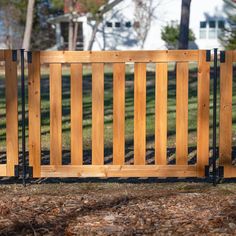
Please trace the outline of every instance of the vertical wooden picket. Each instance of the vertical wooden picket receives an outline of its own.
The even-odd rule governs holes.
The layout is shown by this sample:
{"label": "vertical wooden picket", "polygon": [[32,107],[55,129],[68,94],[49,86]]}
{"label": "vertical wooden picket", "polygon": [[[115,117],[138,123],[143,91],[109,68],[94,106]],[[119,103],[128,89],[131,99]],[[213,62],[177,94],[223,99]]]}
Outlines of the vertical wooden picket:
{"label": "vertical wooden picket", "polygon": [[50,64],[50,164],[53,165],[61,165],[62,163],[62,109],[62,85],[61,68],[61,64]]}
{"label": "vertical wooden picket", "polygon": [[103,165],[104,163],[104,64],[102,63],[93,63],[92,66],[92,165]]}
{"label": "vertical wooden picket", "polygon": [[225,62],[222,62],[220,66],[220,125],[219,148],[219,155],[220,165],[227,166],[231,166],[232,164],[232,155],[231,157],[232,149],[232,92],[233,86],[232,88],[233,72],[232,62],[233,60],[233,52],[231,51],[226,51],[225,60]]}
{"label": "vertical wooden picket", "polygon": [[144,165],[146,161],[146,64],[142,63],[135,63],[134,85],[134,164],[137,165]]}
{"label": "vertical wooden picket", "polygon": [[114,96],[113,103],[113,156],[113,164],[117,165],[121,165],[124,164],[125,152],[125,64],[123,63],[114,63],[113,68],[113,98]]}
{"label": "vertical wooden picket", "polygon": [[155,164],[162,165],[166,165],[167,163],[167,109],[167,101],[168,79],[168,64],[166,63],[157,63],[156,66],[156,72],[155,93],[155,106],[156,110],[155,119]]}
{"label": "vertical wooden picket", "polygon": [[6,81],[5,79],[6,93],[6,143],[7,165],[7,170],[6,172],[7,176],[14,176],[14,166],[18,164],[18,153],[19,149],[18,144],[18,95],[17,72],[17,62],[13,60],[12,55],[13,51],[11,50],[6,50],[5,53],[5,73]]}
{"label": "vertical wooden picket", "polygon": [[83,115],[82,86],[82,78],[83,74],[82,69],[82,64],[71,64],[71,164],[74,165],[82,165],[83,163],[83,135],[82,131],[83,123]]}
{"label": "vertical wooden picket", "polygon": [[176,87],[176,164],[179,165],[187,165],[188,153],[188,63],[186,62],[178,62],[177,64]]}
{"label": "vertical wooden picket", "polygon": [[201,50],[200,52],[199,50],[198,72],[198,98],[197,133],[197,173],[199,177],[204,177],[205,173],[205,166],[207,166],[209,161],[209,110],[210,76],[210,63],[206,61],[206,52],[205,50]]}
{"label": "vertical wooden picket", "polygon": [[40,177],[41,171],[41,115],[41,111],[40,107],[41,102],[40,87],[40,52],[33,52],[32,55],[32,62],[29,62],[28,65],[29,74],[28,75],[28,92],[29,122],[29,165],[33,167],[33,176],[36,177]]}

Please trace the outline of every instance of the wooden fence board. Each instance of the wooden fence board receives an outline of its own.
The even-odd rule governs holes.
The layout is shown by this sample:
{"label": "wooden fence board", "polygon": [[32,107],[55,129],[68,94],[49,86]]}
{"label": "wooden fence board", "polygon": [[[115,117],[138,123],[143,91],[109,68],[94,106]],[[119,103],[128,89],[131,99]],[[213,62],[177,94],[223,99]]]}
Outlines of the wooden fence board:
{"label": "wooden fence board", "polygon": [[14,165],[18,164],[18,128],[18,101],[17,66],[17,62],[12,60],[12,50],[6,50],[5,53],[5,73],[6,81],[5,79],[6,93],[6,142],[7,164],[7,175],[10,176],[14,176]]}
{"label": "wooden fence board", "polygon": [[176,87],[176,164],[179,165],[187,165],[188,151],[188,63],[184,62],[178,62],[177,65],[177,71],[176,80],[177,78]]}
{"label": "wooden fence board", "polygon": [[40,177],[41,157],[41,109],[40,105],[41,101],[40,88],[40,52],[33,52],[32,55],[32,63],[28,63],[28,68],[29,72],[28,79],[28,93],[29,99],[28,103],[29,109],[29,165],[34,167],[33,168],[33,173],[34,177]]}
{"label": "wooden fence board", "polygon": [[62,85],[61,68],[61,64],[50,64],[50,164],[55,165],[61,165],[62,163]]}
{"label": "wooden fence board", "polygon": [[200,177],[204,177],[205,175],[205,166],[207,166],[209,161],[209,110],[210,76],[210,63],[206,61],[206,51],[204,50],[199,52],[198,73],[198,104],[197,127],[197,158],[198,176]]}
{"label": "wooden fence board", "polygon": [[233,73],[232,62],[233,58],[232,51],[226,51],[225,63],[221,63],[220,68],[220,128],[219,145],[219,149],[220,165],[224,165],[224,166],[228,165],[231,166],[232,164],[232,159],[231,155],[232,147],[232,82],[233,76],[232,71]]}
{"label": "wooden fence board", "polygon": [[115,63],[113,66],[113,99],[113,164],[116,165],[120,165],[124,164],[125,150],[125,64],[123,63]]}
{"label": "wooden fence board", "polygon": [[102,63],[93,63],[92,66],[92,165],[99,165],[104,164],[104,64]]}
{"label": "wooden fence board", "polygon": [[83,130],[82,132],[83,124],[83,101],[82,82],[83,73],[82,68],[82,64],[71,64],[71,118],[71,164],[74,165],[82,165],[83,163]]}
{"label": "wooden fence board", "polygon": [[198,61],[198,50],[164,50],[160,51],[156,51],[107,51],[53,51],[42,51],[40,60],[42,64],[49,63],[99,63],[104,62],[102,63],[133,62],[142,62],[144,63],[155,62],[188,61]]}
{"label": "wooden fence board", "polygon": [[135,64],[134,85],[134,164],[137,165],[144,165],[146,161],[146,64],[142,63],[137,63]]}
{"label": "wooden fence board", "polygon": [[153,165],[93,165],[86,165],[80,166],[66,165],[62,166],[42,165],[42,177],[69,177],[67,176],[74,177],[196,177],[196,165]]}
{"label": "wooden fence board", "polygon": [[155,86],[156,84],[155,93],[155,108],[156,112],[155,117],[155,164],[159,165],[163,165],[167,164],[167,101],[168,79],[168,64],[166,63],[157,63],[156,66],[156,81]]}

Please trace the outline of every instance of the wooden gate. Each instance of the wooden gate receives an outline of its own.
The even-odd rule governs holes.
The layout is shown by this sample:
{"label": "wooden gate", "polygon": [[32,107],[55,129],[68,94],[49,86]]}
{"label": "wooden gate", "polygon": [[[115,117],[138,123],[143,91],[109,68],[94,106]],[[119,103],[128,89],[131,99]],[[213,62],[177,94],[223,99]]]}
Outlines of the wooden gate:
{"label": "wooden gate", "polygon": [[5,86],[5,90],[6,112],[6,159],[5,164],[0,164],[0,176],[15,176],[18,166],[18,108],[18,96],[17,73],[17,52],[14,50],[0,50],[0,59],[1,63],[4,63],[5,69],[5,77],[3,82]]}
{"label": "wooden gate", "polygon": [[[210,65],[207,59],[207,50],[174,50],[172,51],[114,51],[92,52],[86,51],[82,52],[56,51],[33,52],[29,62],[29,164],[33,169],[33,177],[204,177],[209,158],[209,89]],[[83,166],[83,159],[82,132],[83,128],[82,119],[82,76],[83,64],[92,64],[92,164]],[[197,146],[197,162],[193,165],[188,165],[188,76],[189,62],[198,62],[198,81]],[[155,136],[155,164],[151,165],[146,163],[146,63],[155,63],[156,67]],[[41,99],[40,92],[40,69],[42,64],[49,64],[50,68],[50,165],[41,165],[41,112],[40,103]],[[65,63],[70,64],[71,88],[71,162],[68,166],[62,164],[62,130],[61,75],[61,66]],[[168,62],[176,62],[177,77],[176,100],[176,165],[167,165],[167,98]],[[125,65],[126,62],[134,64],[134,165],[128,165],[124,163],[125,155]],[[109,165],[104,165],[104,62],[113,64],[113,164]]]}
{"label": "wooden gate", "polygon": [[233,75],[233,62],[236,62],[236,51],[227,51],[221,52],[220,65],[220,115],[219,148],[219,164],[223,169],[224,174],[223,174],[225,178],[236,177],[236,166],[232,162],[232,109]]}

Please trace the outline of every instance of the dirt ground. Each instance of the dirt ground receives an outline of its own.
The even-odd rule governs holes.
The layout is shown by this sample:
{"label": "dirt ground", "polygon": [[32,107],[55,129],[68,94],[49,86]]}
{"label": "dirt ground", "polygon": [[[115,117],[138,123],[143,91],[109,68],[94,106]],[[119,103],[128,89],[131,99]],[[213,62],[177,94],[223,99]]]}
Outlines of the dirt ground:
{"label": "dirt ground", "polygon": [[231,183],[221,184],[215,187],[208,183],[191,183],[179,182],[175,183],[139,182],[133,183],[127,182],[123,183],[110,181],[97,182],[93,182],[49,183],[45,182],[29,184],[25,188],[20,184],[0,184],[0,235],[120,235],[236,235],[236,183]]}

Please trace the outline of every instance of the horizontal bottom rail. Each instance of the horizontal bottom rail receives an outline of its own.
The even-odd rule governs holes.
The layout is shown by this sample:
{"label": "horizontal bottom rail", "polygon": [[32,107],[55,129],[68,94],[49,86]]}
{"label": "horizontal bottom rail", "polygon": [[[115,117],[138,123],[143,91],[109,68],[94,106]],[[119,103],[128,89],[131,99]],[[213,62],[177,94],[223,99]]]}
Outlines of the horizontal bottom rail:
{"label": "horizontal bottom rail", "polygon": [[7,172],[7,165],[5,164],[0,164],[0,176],[9,176],[9,174]]}
{"label": "horizontal bottom rail", "polygon": [[34,178],[41,177],[197,177],[197,165],[41,165],[41,171],[40,176],[33,175]]}
{"label": "horizontal bottom rail", "polygon": [[236,178],[236,166],[230,165],[224,165],[223,168],[224,168],[223,173],[224,171],[223,177],[226,178]]}

